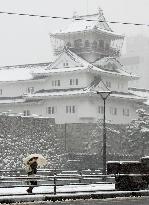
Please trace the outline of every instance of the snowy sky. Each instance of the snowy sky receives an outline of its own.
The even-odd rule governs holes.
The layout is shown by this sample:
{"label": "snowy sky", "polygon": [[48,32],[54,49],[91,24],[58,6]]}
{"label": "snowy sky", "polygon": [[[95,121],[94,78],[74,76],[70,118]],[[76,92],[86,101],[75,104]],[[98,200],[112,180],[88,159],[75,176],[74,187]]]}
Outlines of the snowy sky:
{"label": "snowy sky", "polygon": [[[7,65],[26,64],[31,63],[48,62],[52,60],[51,47],[50,48],[49,32],[55,30],[61,26],[69,23],[68,20],[43,19],[36,17],[14,16],[12,15],[0,14],[0,23],[1,27],[0,32],[0,66]],[[72,17],[73,13],[76,12],[79,14],[96,13],[99,6],[103,9],[105,16],[109,21],[118,21],[139,23],[143,23],[148,24],[149,14],[148,10],[149,6],[149,0],[0,0],[0,11],[36,14],[54,16]],[[111,27],[115,29],[116,32],[124,34],[127,36],[132,35],[140,34],[149,35],[149,27],[141,26],[129,26],[117,24],[118,25],[111,25]]]}

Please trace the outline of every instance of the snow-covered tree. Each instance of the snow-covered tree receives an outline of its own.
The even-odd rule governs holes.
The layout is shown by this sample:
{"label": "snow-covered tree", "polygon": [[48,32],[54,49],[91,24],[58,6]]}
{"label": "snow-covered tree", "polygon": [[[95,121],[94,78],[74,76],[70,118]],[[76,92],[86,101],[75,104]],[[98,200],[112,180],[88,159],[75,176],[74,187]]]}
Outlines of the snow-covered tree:
{"label": "snow-covered tree", "polygon": [[[107,122],[106,123],[106,129],[107,147],[107,154],[111,154],[120,153],[120,150],[122,149],[121,145],[122,145],[121,137],[125,134],[123,134],[125,129],[123,129],[123,126],[116,125],[112,125]],[[90,138],[89,140],[87,149],[89,153],[95,154],[99,154],[99,152],[102,156],[103,138],[103,120],[101,119],[100,118],[97,122],[96,126],[90,131]]]}
{"label": "snow-covered tree", "polygon": [[126,133],[126,142],[125,142],[127,145],[130,153],[137,154],[143,156],[148,153],[146,153],[146,152],[149,145],[149,114],[148,114],[144,111],[146,110],[140,109],[138,111],[137,109],[138,117],[138,118],[134,120],[127,126]]}

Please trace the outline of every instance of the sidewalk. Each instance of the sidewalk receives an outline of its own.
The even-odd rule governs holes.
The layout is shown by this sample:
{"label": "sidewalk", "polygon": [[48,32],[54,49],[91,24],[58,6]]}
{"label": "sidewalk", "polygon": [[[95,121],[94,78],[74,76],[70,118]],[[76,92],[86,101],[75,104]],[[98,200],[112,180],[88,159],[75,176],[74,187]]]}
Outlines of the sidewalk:
{"label": "sidewalk", "polygon": [[[57,193],[69,193],[84,192],[88,192],[108,190],[113,190],[115,189],[115,185],[113,184],[92,184],[88,185],[71,185],[57,186],[56,191],[57,189]],[[26,190],[28,188],[26,187],[16,187],[14,188],[0,188],[0,196],[3,195],[12,195],[27,194]],[[44,193],[48,194],[52,194],[54,193],[54,189],[53,186],[39,186],[34,188],[33,191],[34,194],[40,194]]]}
{"label": "sidewalk", "polygon": [[55,196],[53,193],[53,187],[47,186],[44,187],[42,186],[34,188],[33,193],[34,194],[27,194],[26,190],[27,188],[26,187],[10,188],[0,188],[0,203],[7,203],[24,202],[45,201],[62,201],[70,199],[72,200],[81,199],[100,199],[113,198],[120,197],[141,196],[149,196],[149,190],[135,191],[116,191],[115,189],[115,185],[113,184],[93,184],[89,185],[83,185],[79,186],[75,185],[69,185],[61,186],[57,187],[57,193]]}

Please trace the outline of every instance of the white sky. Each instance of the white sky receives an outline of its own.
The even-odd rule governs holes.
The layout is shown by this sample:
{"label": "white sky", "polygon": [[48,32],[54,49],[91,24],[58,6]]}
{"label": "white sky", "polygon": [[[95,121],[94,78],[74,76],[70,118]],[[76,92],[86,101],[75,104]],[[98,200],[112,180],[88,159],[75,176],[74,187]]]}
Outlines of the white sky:
{"label": "white sky", "polygon": [[[4,14],[0,14],[0,66],[7,65],[23,64],[32,63],[47,62],[51,61],[52,54],[51,56],[50,42],[48,33],[51,31],[56,29],[60,26],[68,23],[68,20],[43,19],[36,17],[29,17],[8,15]],[[109,21],[120,21],[127,22],[144,23],[149,24],[149,0],[0,0],[0,11],[17,12],[54,16],[60,16],[71,17],[75,11],[79,14],[93,13],[97,12],[99,6],[103,9],[105,16]],[[149,27],[141,26],[128,26],[119,24],[115,25],[111,24],[111,27],[115,29],[116,32],[121,33],[125,33],[126,36],[131,35],[135,35],[140,34],[149,36]]]}

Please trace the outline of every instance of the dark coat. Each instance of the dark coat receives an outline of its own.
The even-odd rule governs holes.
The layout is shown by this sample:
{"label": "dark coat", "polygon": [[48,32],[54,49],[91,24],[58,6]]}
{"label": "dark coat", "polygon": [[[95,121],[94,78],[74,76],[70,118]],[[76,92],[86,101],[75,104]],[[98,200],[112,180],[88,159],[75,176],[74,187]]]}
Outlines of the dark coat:
{"label": "dark coat", "polygon": [[31,170],[28,172],[28,175],[36,174],[37,172],[37,162],[36,161],[31,164],[30,165]]}

